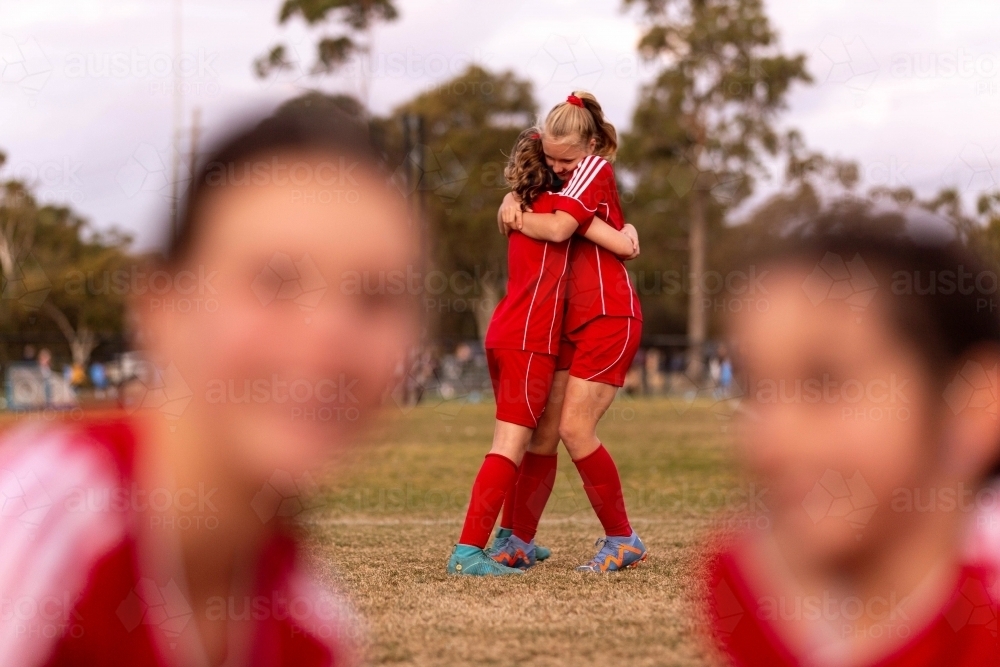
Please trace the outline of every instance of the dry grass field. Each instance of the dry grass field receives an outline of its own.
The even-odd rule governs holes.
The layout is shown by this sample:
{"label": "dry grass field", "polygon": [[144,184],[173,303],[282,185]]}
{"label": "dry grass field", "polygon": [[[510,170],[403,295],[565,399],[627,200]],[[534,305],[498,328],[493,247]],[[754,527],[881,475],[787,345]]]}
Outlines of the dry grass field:
{"label": "dry grass field", "polygon": [[366,654],[369,664],[392,665],[709,665],[717,661],[702,639],[704,626],[697,573],[706,534],[730,516],[723,495],[742,488],[730,458],[725,422],[706,405],[679,405],[663,399],[616,400],[599,431],[619,465],[631,518],[650,550],[648,562],[638,569],[614,575],[586,576],[572,569],[588,559],[601,532],[568,455],[561,452],[556,488],[539,529],[538,540],[554,549],[552,558],[522,577],[489,579],[446,576],[445,563],[460,528],[472,480],[490,443],[493,405],[419,407],[385,421],[351,463],[323,481],[319,507],[300,516],[311,536],[311,555],[327,577],[346,593],[367,623]]}

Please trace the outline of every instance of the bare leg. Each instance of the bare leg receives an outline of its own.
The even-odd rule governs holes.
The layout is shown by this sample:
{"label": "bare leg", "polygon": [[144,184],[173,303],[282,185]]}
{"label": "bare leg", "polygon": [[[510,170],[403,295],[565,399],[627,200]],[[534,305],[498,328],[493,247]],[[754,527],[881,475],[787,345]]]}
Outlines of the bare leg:
{"label": "bare leg", "polygon": [[519,465],[532,437],[533,429],[517,424],[496,420],[493,442],[489,453],[502,455],[514,462],[515,465]]}
{"label": "bare leg", "polygon": [[[597,437],[597,425],[614,399],[617,388],[611,385],[583,380],[575,377],[570,377],[567,386],[566,396],[560,421],[559,432],[581,476],[588,498],[608,537],[631,538],[633,532],[626,512],[621,482],[615,462]],[[620,548],[631,553],[631,557],[644,557],[644,547],[628,544]],[[615,556],[619,565],[624,563],[622,551]]]}
{"label": "bare leg", "polygon": [[597,425],[615,398],[617,387],[611,385],[589,381],[570,376],[565,389],[565,395],[558,428],[558,433],[574,461],[582,459],[593,453],[602,444],[597,437]]}

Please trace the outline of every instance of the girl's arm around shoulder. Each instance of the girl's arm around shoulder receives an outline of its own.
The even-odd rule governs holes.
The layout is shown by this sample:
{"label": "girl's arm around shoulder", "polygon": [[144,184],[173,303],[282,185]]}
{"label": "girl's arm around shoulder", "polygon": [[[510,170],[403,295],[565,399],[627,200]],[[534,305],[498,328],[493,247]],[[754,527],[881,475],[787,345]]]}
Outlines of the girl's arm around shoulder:
{"label": "girl's arm around shoulder", "polygon": [[630,225],[626,225],[621,232],[616,230],[600,218],[595,218],[583,235],[592,242],[610,251],[624,260],[633,259],[639,255],[639,249],[638,238],[634,228]]}

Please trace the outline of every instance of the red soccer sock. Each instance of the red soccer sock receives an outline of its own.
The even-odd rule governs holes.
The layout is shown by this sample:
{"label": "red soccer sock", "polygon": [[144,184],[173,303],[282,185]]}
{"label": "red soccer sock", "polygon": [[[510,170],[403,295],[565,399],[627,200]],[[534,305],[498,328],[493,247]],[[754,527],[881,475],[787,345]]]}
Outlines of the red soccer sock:
{"label": "red soccer sock", "polygon": [[511,482],[516,477],[517,467],[511,460],[500,454],[487,454],[474,483],[471,497],[459,543],[485,548]]}
{"label": "red soccer sock", "polygon": [[500,528],[512,529],[513,525],[515,509],[516,489],[523,469],[523,465],[517,468],[517,472],[511,480],[511,482],[505,494],[500,523]]}
{"label": "red soccer sock", "polygon": [[523,458],[519,474],[513,523],[513,533],[520,539],[529,542],[534,538],[540,518],[554,486],[557,468],[557,455],[539,455],[528,452]]}
{"label": "red soccer sock", "polygon": [[630,536],[632,531],[626,512],[621,483],[616,465],[603,444],[591,454],[574,462],[582,478],[585,490],[592,505],[608,536]]}

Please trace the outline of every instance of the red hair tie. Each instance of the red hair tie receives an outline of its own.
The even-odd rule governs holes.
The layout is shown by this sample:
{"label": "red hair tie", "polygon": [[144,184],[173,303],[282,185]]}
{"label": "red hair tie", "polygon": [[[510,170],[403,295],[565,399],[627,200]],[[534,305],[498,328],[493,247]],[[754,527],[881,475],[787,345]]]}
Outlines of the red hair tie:
{"label": "red hair tie", "polygon": [[567,97],[566,101],[570,104],[584,109],[584,103],[582,99],[575,95],[572,94]]}
{"label": "red hair tie", "polygon": [[539,140],[540,138],[540,134],[538,133],[533,133],[530,135],[530,139],[535,140]]}

